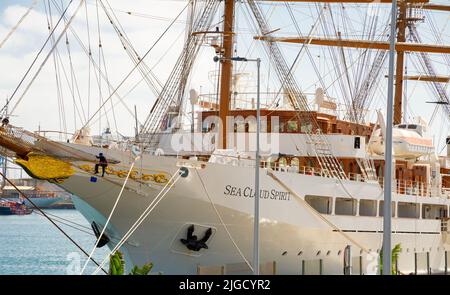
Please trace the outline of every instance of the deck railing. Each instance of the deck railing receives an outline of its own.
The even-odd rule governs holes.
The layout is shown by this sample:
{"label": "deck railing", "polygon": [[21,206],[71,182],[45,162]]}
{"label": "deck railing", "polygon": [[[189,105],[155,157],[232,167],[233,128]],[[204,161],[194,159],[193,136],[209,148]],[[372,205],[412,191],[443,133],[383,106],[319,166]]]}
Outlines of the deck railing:
{"label": "deck railing", "polygon": [[449,218],[442,218],[441,221],[441,232],[449,232]]}
{"label": "deck railing", "polygon": [[[450,188],[443,188],[441,191],[437,188],[431,186],[424,182],[419,182],[408,180],[394,179],[392,185],[392,189],[395,193],[416,196],[428,197],[433,196],[440,196],[450,198]],[[269,169],[277,171],[297,173],[307,175],[325,177],[331,177],[327,170],[323,169],[306,166],[288,166],[274,162],[261,161],[261,168]],[[366,180],[362,174],[354,173],[348,173],[347,175],[349,180],[361,182],[366,182]],[[382,188],[384,186],[384,180],[381,176],[378,181]]]}

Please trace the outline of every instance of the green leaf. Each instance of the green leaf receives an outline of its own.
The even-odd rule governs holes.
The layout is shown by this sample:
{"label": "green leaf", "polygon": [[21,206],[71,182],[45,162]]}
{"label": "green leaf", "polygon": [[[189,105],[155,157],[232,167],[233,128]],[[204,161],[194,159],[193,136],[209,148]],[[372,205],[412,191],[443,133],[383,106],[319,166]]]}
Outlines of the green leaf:
{"label": "green leaf", "polygon": [[[392,250],[391,255],[392,266],[392,270],[391,271],[392,275],[397,275],[395,267],[397,263],[399,256],[402,250],[401,245],[402,244],[396,244]],[[381,249],[380,254],[380,273],[382,273],[383,267],[383,249]]]}
{"label": "green leaf", "polygon": [[[124,275],[125,263],[125,262],[123,258],[123,254],[119,251],[115,251],[117,252],[112,255],[110,255],[110,262],[109,275]],[[153,263],[148,263],[139,268],[138,266],[134,266],[129,274],[130,275],[148,275],[153,267]]]}
{"label": "green leaf", "polygon": [[152,263],[148,263],[139,268],[138,266],[134,266],[134,267],[130,273],[129,275],[148,275],[150,272],[153,266],[153,264]]}

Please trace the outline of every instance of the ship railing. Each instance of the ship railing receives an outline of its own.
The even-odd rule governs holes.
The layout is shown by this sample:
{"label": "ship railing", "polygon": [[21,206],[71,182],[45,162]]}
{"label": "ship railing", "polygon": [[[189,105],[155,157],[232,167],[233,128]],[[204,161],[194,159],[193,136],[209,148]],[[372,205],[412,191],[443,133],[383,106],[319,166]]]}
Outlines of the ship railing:
{"label": "ship railing", "polygon": [[443,217],[445,218],[441,218],[441,232],[449,232],[449,223],[450,219],[447,217]]}
{"label": "ship railing", "polygon": [[348,173],[348,176],[350,180],[361,182],[365,182],[365,179],[363,175],[362,174],[354,173]]}
{"label": "ship railing", "polygon": [[36,139],[33,135],[29,133],[22,128],[17,127],[10,125],[5,125],[7,126],[2,126],[0,129],[0,133],[3,137],[7,137],[11,139],[17,140],[33,145]]}
{"label": "ship railing", "polygon": [[443,188],[442,191],[442,195],[447,198],[450,199],[450,188]]}
{"label": "ship railing", "polygon": [[[306,175],[324,177],[330,177],[331,173],[328,169],[323,169],[307,166],[294,166],[286,165],[275,162],[265,161],[261,161],[260,166],[261,168],[274,170],[275,171],[295,173]],[[350,179],[360,181],[364,181],[363,176],[355,173]]]}
{"label": "ship railing", "polygon": [[[256,96],[257,98],[256,84],[249,83],[246,88],[250,89],[255,87],[255,91],[235,91],[232,98],[232,108],[235,110],[252,110],[256,109]],[[338,102],[337,98],[326,96],[325,100],[334,104],[336,108],[331,108],[321,107],[319,112],[343,118],[347,115],[347,106],[343,103]],[[260,92],[261,100],[261,108],[272,108],[274,105],[274,101],[278,100],[279,97],[289,97],[289,93],[272,92],[268,91]],[[210,93],[204,93],[200,94],[200,101],[210,106],[217,106],[217,94],[215,91]],[[316,95],[315,93],[304,93],[307,98],[307,103],[310,110],[318,111],[318,106],[315,99]],[[220,72],[214,71],[209,74],[211,80],[216,80]],[[292,108],[289,103],[285,103],[279,107],[285,110],[291,110]],[[368,110],[360,110],[364,112],[368,112]]]}
{"label": "ship railing", "polygon": [[[431,186],[424,182],[397,179],[392,182],[392,190],[398,194],[407,195],[427,197],[436,196],[447,196],[447,194],[443,189],[440,193],[438,188],[431,187]],[[381,186],[384,187],[384,180],[381,176],[378,180]]]}
{"label": "ship railing", "polygon": [[[450,189],[444,187],[440,192],[438,188],[432,187],[426,183],[417,181],[396,179],[392,182],[392,190],[398,194],[407,195],[427,197],[438,196],[450,198]],[[296,173],[306,175],[324,177],[330,177],[330,174],[328,170],[307,166],[293,166],[277,163],[279,162],[266,161],[262,160],[260,163],[261,168],[284,172]],[[356,173],[348,173],[349,181],[366,182],[366,180],[362,174]],[[384,178],[379,176],[378,181],[381,187],[384,188]]]}

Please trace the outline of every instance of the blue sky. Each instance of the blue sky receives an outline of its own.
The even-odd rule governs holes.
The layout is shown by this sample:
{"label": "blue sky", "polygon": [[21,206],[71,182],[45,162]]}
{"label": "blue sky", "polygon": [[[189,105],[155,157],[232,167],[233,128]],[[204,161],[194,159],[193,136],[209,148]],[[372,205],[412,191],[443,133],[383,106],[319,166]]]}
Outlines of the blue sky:
{"label": "blue sky", "polygon": [[32,1],[30,0],[2,0],[0,3],[0,9],[2,9],[2,10],[11,5],[31,5]]}

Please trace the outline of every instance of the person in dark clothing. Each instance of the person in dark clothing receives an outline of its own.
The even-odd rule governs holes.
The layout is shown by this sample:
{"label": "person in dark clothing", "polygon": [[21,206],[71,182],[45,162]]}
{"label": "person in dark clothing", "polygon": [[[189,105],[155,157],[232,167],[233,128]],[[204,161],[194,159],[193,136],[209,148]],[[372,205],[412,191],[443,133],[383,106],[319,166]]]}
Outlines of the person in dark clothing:
{"label": "person in dark clothing", "polygon": [[99,161],[96,165],[95,163],[95,174],[97,174],[100,166],[102,167],[102,177],[104,176],[105,172],[105,170],[108,165],[107,161],[103,153],[99,153],[99,155],[95,157],[100,160]]}

